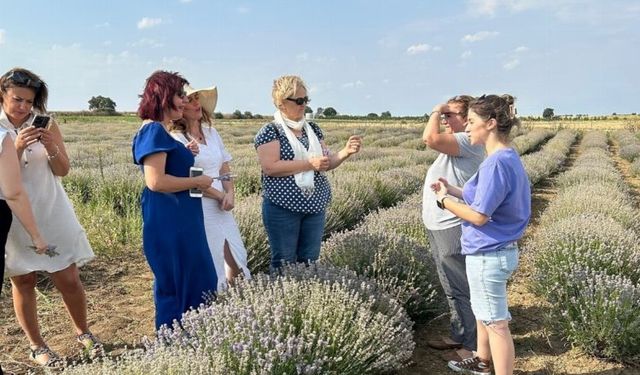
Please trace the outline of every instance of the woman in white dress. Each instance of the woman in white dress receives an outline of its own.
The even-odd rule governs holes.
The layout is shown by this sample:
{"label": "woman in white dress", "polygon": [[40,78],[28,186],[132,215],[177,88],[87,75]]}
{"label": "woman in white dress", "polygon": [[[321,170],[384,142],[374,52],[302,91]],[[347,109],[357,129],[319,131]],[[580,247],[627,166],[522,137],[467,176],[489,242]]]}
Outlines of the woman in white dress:
{"label": "woman in white dress", "polygon": [[218,276],[218,291],[224,290],[227,286],[227,282],[232,283],[234,278],[241,273],[247,278],[251,278],[247,263],[247,253],[242,240],[239,229],[231,212],[234,206],[234,184],[231,178],[229,163],[232,159],[231,155],[227,152],[221,138],[218,133],[211,125],[211,120],[217,101],[217,87],[196,90],[185,84],[185,90],[189,100],[185,106],[182,119],[175,122],[171,129],[171,133],[173,137],[187,146],[195,154],[195,161],[194,166],[204,168],[204,174],[214,178],[212,185],[208,190],[203,191],[202,203],[207,240],[213,259],[217,275],[226,275],[226,278]]}
{"label": "woman in white dress", "polygon": [[38,322],[35,286],[37,280],[36,271],[48,272],[53,283],[60,292],[75,329],[76,339],[85,349],[93,353],[102,350],[102,346],[88,328],[87,319],[87,304],[84,289],[79,277],[78,267],[95,257],[84,232],[77,219],[72,206],[60,182],[60,177],[67,174],[70,166],[59,127],[53,120],[44,129],[31,126],[35,113],[45,114],[48,94],[47,85],[38,76],[26,69],[14,68],[0,77],[0,125],[13,140],[21,169],[22,180],[34,212],[37,224],[45,238],[57,245],[56,253],[45,256],[32,251],[26,251],[32,243],[31,237],[19,221],[13,220],[9,233],[6,248],[5,271],[11,280],[14,307],[17,318],[30,343],[30,358],[40,365],[53,366],[60,363],[60,357],[47,346],[41,334]]}

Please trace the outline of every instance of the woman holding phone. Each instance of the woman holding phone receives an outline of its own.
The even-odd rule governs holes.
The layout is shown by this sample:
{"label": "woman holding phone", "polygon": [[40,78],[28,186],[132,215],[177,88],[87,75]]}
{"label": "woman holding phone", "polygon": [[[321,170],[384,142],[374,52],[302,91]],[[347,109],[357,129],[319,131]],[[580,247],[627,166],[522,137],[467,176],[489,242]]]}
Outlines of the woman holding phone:
{"label": "woman holding phone", "polygon": [[235,277],[242,273],[247,278],[251,277],[247,264],[247,252],[241,237],[239,229],[231,211],[234,207],[234,185],[229,164],[232,159],[216,129],[211,126],[213,115],[217,101],[217,87],[195,89],[186,84],[184,88],[189,100],[185,105],[182,119],[175,122],[171,128],[171,134],[174,138],[187,146],[194,154],[196,167],[203,168],[204,173],[215,178],[214,183],[203,192],[202,203],[207,241],[211,252],[218,277],[218,292],[227,288],[227,283],[232,284]]}
{"label": "woman holding phone", "polygon": [[83,286],[79,277],[78,267],[91,260],[94,256],[84,231],[77,219],[73,207],[64,190],[60,178],[68,173],[70,165],[60,130],[54,120],[45,128],[37,128],[32,125],[35,114],[45,114],[48,91],[46,83],[30,70],[15,67],[0,77],[0,102],[2,109],[0,116],[0,126],[13,140],[23,182],[34,211],[36,221],[44,236],[57,245],[56,251],[50,251],[49,256],[24,250],[33,244],[27,227],[16,221],[12,223],[6,247],[6,272],[11,279],[14,308],[18,320],[30,343],[30,358],[40,365],[51,366],[60,363],[60,357],[48,347],[41,335],[38,323],[35,286],[37,280],[36,271],[47,272],[57,289],[61,292],[65,306],[74,326],[76,339],[84,349],[96,354],[102,351],[102,345],[89,329],[87,321],[87,302]]}
{"label": "woman holding phone", "polygon": [[194,163],[194,156],[184,145],[170,136],[169,129],[173,122],[181,118],[187,99],[183,86],[188,82],[178,74],[164,71],[156,71],[147,79],[138,110],[139,117],[143,120],[143,124],[133,139],[132,149],[134,162],[142,167],[145,185],[141,201],[143,221],[143,250],[154,276],[154,298],[156,309],[156,329],[164,325],[171,327],[174,320],[180,320],[183,313],[205,302],[204,295],[215,292],[217,288],[216,272],[206,239],[201,199],[190,197],[189,190],[195,188],[205,190],[211,186],[213,179],[206,175],[190,177],[189,172]]}

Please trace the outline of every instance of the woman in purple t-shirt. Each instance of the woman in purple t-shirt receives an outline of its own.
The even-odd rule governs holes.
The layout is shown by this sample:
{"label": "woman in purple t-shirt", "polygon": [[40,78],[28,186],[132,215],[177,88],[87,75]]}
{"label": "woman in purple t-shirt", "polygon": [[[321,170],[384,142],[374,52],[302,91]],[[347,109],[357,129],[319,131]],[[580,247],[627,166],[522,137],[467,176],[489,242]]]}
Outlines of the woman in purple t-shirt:
{"label": "woman in purple t-shirt", "polygon": [[[462,253],[466,255],[466,267],[469,283],[472,309],[477,321],[477,353],[475,357],[460,361],[449,361],[449,367],[458,372],[465,371],[480,374],[489,373],[492,361],[497,375],[513,373],[515,350],[508,323],[511,318],[507,305],[506,283],[518,264],[518,250],[516,241],[522,237],[531,215],[531,201],[530,182],[518,155],[508,144],[508,136],[511,128],[519,122],[515,117],[514,98],[508,95],[500,96],[488,95],[471,102],[466,129],[472,144],[484,144],[488,156],[480,166],[478,172],[467,181],[462,189],[448,184],[447,179],[441,178],[431,185],[437,197],[437,205],[463,219],[462,230]],[[461,198],[462,202],[452,197]]]}

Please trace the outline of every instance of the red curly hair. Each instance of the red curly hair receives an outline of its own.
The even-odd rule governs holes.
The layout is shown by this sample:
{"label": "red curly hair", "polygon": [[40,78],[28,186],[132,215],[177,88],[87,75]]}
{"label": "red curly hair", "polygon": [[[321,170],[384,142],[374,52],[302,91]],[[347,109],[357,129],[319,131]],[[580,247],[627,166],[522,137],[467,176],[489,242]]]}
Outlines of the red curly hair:
{"label": "red curly hair", "polygon": [[162,121],[166,109],[176,110],[173,100],[174,95],[181,93],[185,84],[190,83],[176,72],[163,71],[159,70],[154,72],[146,81],[145,87],[143,91],[137,113],[142,120]]}

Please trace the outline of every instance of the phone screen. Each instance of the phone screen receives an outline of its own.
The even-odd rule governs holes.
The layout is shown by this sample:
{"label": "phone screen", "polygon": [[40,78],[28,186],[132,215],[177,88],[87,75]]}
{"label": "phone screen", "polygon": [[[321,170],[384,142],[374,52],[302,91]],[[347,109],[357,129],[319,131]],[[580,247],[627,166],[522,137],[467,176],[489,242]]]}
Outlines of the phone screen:
{"label": "phone screen", "polygon": [[[201,190],[196,188],[190,188],[189,193],[190,197],[199,198],[200,198],[204,195],[203,194]],[[198,167],[191,167],[190,170],[190,177],[194,177],[199,176],[203,174],[203,169]]]}
{"label": "phone screen", "polygon": [[40,115],[36,115],[33,119],[31,125],[37,128],[46,128],[49,122],[50,118],[49,116]]}

